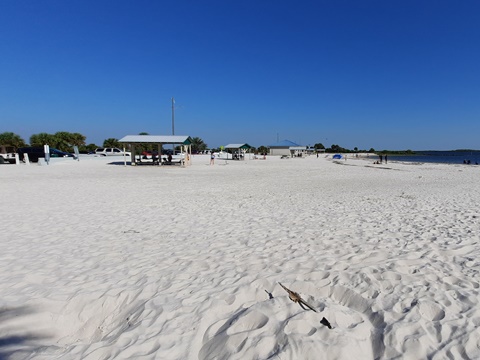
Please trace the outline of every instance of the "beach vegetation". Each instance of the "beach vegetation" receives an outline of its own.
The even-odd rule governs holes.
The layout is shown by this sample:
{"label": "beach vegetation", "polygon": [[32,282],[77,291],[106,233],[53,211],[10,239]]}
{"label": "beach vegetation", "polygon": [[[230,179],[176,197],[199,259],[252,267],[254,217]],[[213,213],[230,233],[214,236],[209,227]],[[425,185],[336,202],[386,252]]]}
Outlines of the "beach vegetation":
{"label": "beach vegetation", "polygon": [[191,148],[193,153],[198,153],[207,149],[208,147],[206,143],[199,137],[193,137],[191,141]]}
{"label": "beach vegetation", "polygon": [[72,133],[70,139],[70,143],[73,145],[80,146],[84,146],[86,143],[86,136],[83,135],[79,133]]}
{"label": "beach vegetation", "polygon": [[109,138],[104,140],[103,145],[104,148],[110,147],[111,148],[121,148],[122,146],[118,139],[114,138]]}
{"label": "beach vegetation", "polygon": [[70,151],[73,146],[79,147],[85,144],[86,137],[84,135],[77,133],[73,133],[62,131],[63,132],[58,132],[53,135],[54,138],[54,142],[53,146],[58,149],[62,151],[66,151],[66,152]]}
{"label": "beach vegetation", "polygon": [[52,134],[44,133],[37,133],[39,134],[34,134],[30,136],[30,146],[35,147],[47,145],[47,144],[52,146],[53,148],[54,141],[54,137]]}
{"label": "beach vegetation", "polygon": [[86,137],[79,133],[72,133],[64,131],[60,131],[53,134],[44,133],[34,134],[30,137],[30,145],[34,147],[48,145],[61,151],[66,152],[71,152],[73,146],[78,146],[80,151],[85,144]]}
{"label": "beach vegetation", "polygon": [[262,154],[266,154],[268,153],[268,149],[267,147],[262,145],[263,146],[258,147],[257,151],[255,152]]}
{"label": "beach vegetation", "polygon": [[15,148],[15,150],[20,147],[22,147],[26,146],[26,144],[23,138],[22,138],[18,135],[12,132],[3,132],[5,133],[0,133],[0,145],[11,146]]}
{"label": "beach vegetation", "polygon": [[397,155],[411,155],[416,154],[416,152],[412,150],[408,149],[409,150],[384,150],[377,152],[378,154]]}
{"label": "beach vegetation", "polygon": [[58,132],[53,135],[54,141],[54,146],[53,144],[49,144],[50,146],[58,149],[62,151],[68,147],[70,147],[69,140],[70,137],[68,132],[63,131],[59,131],[61,132]]}
{"label": "beach vegetation", "polygon": [[326,148],[325,151],[327,153],[347,153],[351,152],[351,150],[344,148],[336,144],[332,144],[330,148]]}
{"label": "beach vegetation", "polygon": [[[359,147],[354,147],[353,150],[345,148],[337,144],[332,144],[330,147],[325,149],[325,153],[371,153],[397,155],[412,155],[416,153],[411,150],[386,150],[376,151],[373,147],[368,150],[362,149],[357,148]],[[324,145],[320,144],[314,144],[315,149],[321,149],[323,148],[317,145]]]}
{"label": "beach vegetation", "polygon": [[[139,143],[135,145],[136,152],[137,151],[138,151],[142,153],[150,153],[150,154],[157,150],[157,145],[152,143]],[[147,132],[141,132],[137,135],[144,136],[151,135]],[[122,148],[120,147],[123,146],[119,143],[120,144],[114,147]]]}
{"label": "beach vegetation", "polygon": [[89,144],[81,147],[80,151],[82,152],[89,153],[94,152],[98,146],[96,144],[92,143]]}
{"label": "beach vegetation", "polygon": [[315,145],[314,143],[314,148],[317,150],[324,150],[325,148],[325,146],[321,143],[316,143]]}

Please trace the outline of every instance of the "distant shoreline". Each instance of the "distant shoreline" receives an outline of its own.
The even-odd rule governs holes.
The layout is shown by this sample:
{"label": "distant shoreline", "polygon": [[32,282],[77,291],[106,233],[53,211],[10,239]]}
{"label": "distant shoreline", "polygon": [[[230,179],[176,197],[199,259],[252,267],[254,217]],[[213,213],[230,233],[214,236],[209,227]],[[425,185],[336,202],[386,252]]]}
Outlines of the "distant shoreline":
{"label": "distant shoreline", "polygon": [[[447,164],[464,164],[464,160],[469,165],[475,165],[480,163],[480,151],[419,151],[414,154],[391,154],[387,153],[388,160],[393,161],[398,161],[420,163],[418,162]],[[370,156],[371,159],[376,159],[376,156]],[[378,156],[385,156],[385,154],[378,154]]]}

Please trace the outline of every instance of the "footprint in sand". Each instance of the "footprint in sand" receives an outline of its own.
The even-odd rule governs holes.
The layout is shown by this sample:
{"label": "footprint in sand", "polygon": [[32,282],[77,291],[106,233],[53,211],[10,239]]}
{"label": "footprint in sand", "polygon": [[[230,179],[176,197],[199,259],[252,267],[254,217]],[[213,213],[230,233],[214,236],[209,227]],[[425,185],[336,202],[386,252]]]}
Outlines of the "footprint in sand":
{"label": "footprint in sand", "polygon": [[433,302],[425,301],[423,301],[419,303],[419,312],[424,319],[431,321],[437,321],[443,319],[445,316],[445,311],[437,304]]}
{"label": "footprint in sand", "polygon": [[288,322],[284,329],[285,334],[289,335],[290,334],[300,334],[304,335],[309,336],[313,335],[317,330],[316,328],[310,325],[307,321],[303,320],[293,320]]}
{"label": "footprint in sand", "polygon": [[[213,359],[229,359],[235,354],[242,354],[244,349],[248,352],[248,348],[255,348],[258,341],[256,337],[264,326],[268,323],[269,319],[266,315],[252,308],[242,309],[231,316],[229,319],[220,321],[210,326],[205,333],[204,338],[204,343],[199,352],[199,360]],[[268,341],[264,340],[264,345],[268,345]],[[270,347],[275,344],[270,343]]]}

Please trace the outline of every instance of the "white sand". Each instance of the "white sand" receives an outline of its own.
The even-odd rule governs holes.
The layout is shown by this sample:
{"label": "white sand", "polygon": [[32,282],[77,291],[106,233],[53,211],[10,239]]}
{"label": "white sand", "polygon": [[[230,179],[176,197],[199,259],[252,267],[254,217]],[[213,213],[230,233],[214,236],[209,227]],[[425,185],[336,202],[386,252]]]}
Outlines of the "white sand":
{"label": "white sand", "polygon": [[[139,167],[106,165],[111,159],[96,158],[55,162],[48,166],[0,166],[2,229],[0,259],[0,359],[377,359],[480,359],[479,242],[480,166],[417,164],[372,165],[372,161],[350,159],[341,166],[324,158],[255,160],[208,165],[209,158],[196,156],[190,168],[145,166]],[[278,281],[298,293],[319,312],[305,311],[290,299]],[[333,325],[331,330],[319,323],[323,316]]]}

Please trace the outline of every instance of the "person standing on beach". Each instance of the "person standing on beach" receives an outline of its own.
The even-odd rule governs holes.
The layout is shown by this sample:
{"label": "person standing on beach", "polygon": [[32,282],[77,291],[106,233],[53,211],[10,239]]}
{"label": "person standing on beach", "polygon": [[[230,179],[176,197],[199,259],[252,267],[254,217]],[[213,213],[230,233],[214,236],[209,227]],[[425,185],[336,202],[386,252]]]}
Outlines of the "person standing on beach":
{"label": "person standing on beach", "polygon": [[212,151],[211,156],[210,165],[214,165],[215,156],[213,152]]}
{"label": "person standing on beach", "polygon": [[387,154],[385,154],[385,162],[387,165]]}

